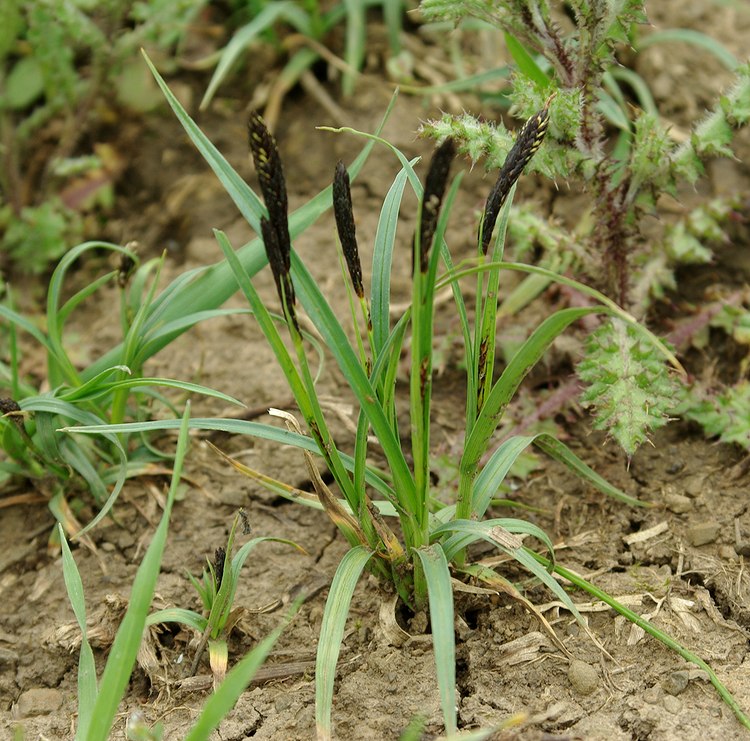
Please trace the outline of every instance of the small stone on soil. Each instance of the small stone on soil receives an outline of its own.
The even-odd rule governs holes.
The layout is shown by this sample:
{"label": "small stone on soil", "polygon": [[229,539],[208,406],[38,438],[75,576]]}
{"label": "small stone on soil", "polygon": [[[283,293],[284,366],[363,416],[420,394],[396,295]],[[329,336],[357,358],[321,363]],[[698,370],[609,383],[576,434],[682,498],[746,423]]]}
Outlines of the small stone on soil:
{"label": "small stone on soil", "polygon": [[56,711],[61,707],[63,700],[62,692],[56,689],[48,688],[35,688],[23,692],[19,697],[14,708],[14,715],[19,718],[26,718],[44,715],[48,715]]}
{"label": "small stone on soil", "polygon": [[670,511],[677,514],[681,514],[689,512],[693,507],[692,501],[689,497],[678,494],[669,494],[665,496],[665,505]]}
{"label": "small stone on soil", "polygon": [[682,702],[674,696],[670,695],[665,695],[662,704],[666,711],[674,715],[676,715],[680,713],[682,709]]}
{"label": "small stone on soil", "polygon": [[593,666],[577,659],[571,661],[568,671],[568,678],[573,688],[578,694],[585,695],[591,694],[599,685],[599,676],[597,671]]}
{"label": "small stone on soil", "polygon": [[661,688],[657,685],[653,685],[653,686],[647,689],[643,694],[643,700],[650,704],[656,704],[659,702],[663,695]]}
{"label": "small stone on soil", "polygon": [[709,521],[695,526],[688,529],[686,533],[686,538],[691,545],[696,547],[712,543],[717,539],[722,526],[717,522],[713,521]]}
{"label": "small stone on soil", "polygon": [[675,696],[680,694],[687,688],[689,680],[689,675],[687,671],[679,670],[673,672],[666,678],[662,681],[661,685],[665,692],[671,695]]}

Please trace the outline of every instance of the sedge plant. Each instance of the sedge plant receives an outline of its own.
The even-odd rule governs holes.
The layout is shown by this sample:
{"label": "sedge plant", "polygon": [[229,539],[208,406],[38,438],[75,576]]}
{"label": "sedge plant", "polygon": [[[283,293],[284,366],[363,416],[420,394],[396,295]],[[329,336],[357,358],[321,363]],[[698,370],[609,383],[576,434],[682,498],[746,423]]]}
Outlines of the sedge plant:
{"label": "sedge plant", "polygon": [[[367,569],[393,588],[410,610],[429,612],[443,717],[447,733],[456,731],[454,613],[451,577],[474,578],[512,590],[501,574],[472,561],[468,547],[477,540],[487,540],[531,572],[580,618],[569,594],[549,575],[555,561],[550,538],[536,525],[516,518],[486,518],[494,497],[515,460],[532,444],[559,460],[599,490],[635,507],[649,504],[632,499],[600,477],[551,434],[515,436],[493,445],[493,435],[520,384],[557,336],[582,317],[603,314],[621,321],[667,360],[680,367],[667,347],[607,297],[582,283],[537,266],[504,261],[503,248],[515,182],[543,142],[549,119],[548,101],[521,128],[487,201],[477,237],[477,255],[454,266],[444,234],[462,176],[449,179],[456,144],[448,138],[435,152],[423,187],[408,157],[377,135],[353,132],[392,151],[402,166],[384,201],[373,249],[372,283],[368,294],[363,281],[347,168],[341,163],[335,169],[331,195],[352,310],[350,323],[334,310],[300,256],[293,249],[284,172],[275,142],[258,112],[250,116],[249,141],[265,205],[257,224],[274,278],[284,322],[281,326],[255,288],[248,271],[222,231],[215,234],[230,267],[293,392],[306,432],[292,415],[284,414],[288,429],[244,420],[192,419],[192,426],[249,435],[294,446],[306,456],[315,492],[302,492],[232,460],[232,464],[278,495],[326,511],[351,546],[336,570],[324,611],[316,664],[316,721],[319,738],[330,738],[335,670],[351,598],[361,574]],[[466,429],[454,501],[448,504],[435,498],[430,481],[434,311],[436,290],[451,288],[464,339],[467,374]],[[543,277],[573,287],[591,300],[592,305],[551,312],[531,334],[499,374],[495,341],[500,272],[510,270]],[[301,320],[303,312],[330,351],[358,408],[357,433],[346,451],[332,434],[318,396]],[[408,183],[418,197],[417,224],[412,242],[412,295],[410,306],[395,323],[391,323],[390,282],[400,206]],[[399,429],[398,365],[405,349],[410,359],[408,402],[409,429]],[[175,428],[174,419],[134,424],[71,428],[70,432],[91,434]],[[477,287],[473,322],[461,284],[472,277]],[[332,490],[317,472],[312,456],[321,458],[337,487]],[[548,561],[523,544],[524,537],[535,537],[547,553]],[[172,104],[191,132],[195,128],[177,104]],[[219,175],[230,190],[236,178]]]}
{"label": "sedge plant", "polygon": [[250,539],[232,556],[236,532],[241,523],[244,535],[251,531],[244,509],[235,516],[226,546],[217,548],[213,560],[209,558],[200,580],[188,572],[188,578],[198,594],[202,603],[204,614],[184,608],[167,608],[148,615],[147,626],[170,622],[177,622],[192,628],[201,636],[191,667],[191,675],[196,674],[204,649],[208,646],[209,662],[213,673],[215,688],[223,682],[227,671],[228,659],[227,639],[232,629],[242,614],[242,609],[234,606],[241,570],[252,550],[259,544],[266,541],[281,542],[303,550],[291,541],[275,537],[258,537]]}

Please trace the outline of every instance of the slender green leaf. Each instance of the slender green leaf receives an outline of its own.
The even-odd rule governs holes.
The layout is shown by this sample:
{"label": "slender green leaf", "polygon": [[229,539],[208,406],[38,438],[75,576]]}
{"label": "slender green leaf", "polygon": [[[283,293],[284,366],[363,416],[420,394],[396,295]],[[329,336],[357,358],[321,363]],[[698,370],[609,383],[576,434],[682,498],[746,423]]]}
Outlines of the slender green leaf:
{"label": "slender green leaf", "polygon": [[[379,355],[390,332],[390,283],[392,268],[392,258],[398,222],[399,212],[406,183],[407,172],[402,168],[394,180],[383,202],[376,232],[373,250],[371,294],[371,316],[373,327],[374,355]],[[418,157],[409,161],[412,166],[418,162]]]}
{"label": "slender green leaf", "polygon": [[94,708],[86,737],[87,741],[101,741],[108,738],[120,702],[127,687],[136,659],[159,572],[169,525],[169,520],[179,484],[189,438],[188,433],[189,403],[181,424],[171,484],[162,518],[137,572],[132,587],[128,608],[114,640],[101,681],[99,693]]}
{"label": "slender green leaf", "polygon": [[67,593],[82,635],[78,669],[77,687],[78,697],[78,725],[76,735],[76,740],[84,738],[89,726],[97,695],[97,685],[96,668],[93,653],[87,636],[86,609],[82,580],[66,539],[62,525],[58,523],[58,536],[61,544],[63,573]]}
{"label": "slender green leaf", "polygon": [[631,497],[610,483],[590,468],[563,443],[549,434],[541,434],[535,437],[533,443],[551,457],[563,463],[580,477],[607,495],[631,506],[638,507],[649,507],[653,504]]}
{"label": "slender green leaf", "polygon": [[266,30],[270,28],[279,20],[285,20],[295,27],[298,32],[306,36],[312,35],[308,16],[300,6],[291,0],[266,4],[261,10],[249,23],[237,30],[227,45],[222,49],[219,61],[200,104],[201,111],[207,108],[218,88],[222,84],[242,53]]}
{"label": "slender green leaf", "polygon": [[735,714],[740,723],[750,730],[750,720],[726,687],[707,663],[666,634],[658,629],[651,623],[622,604],[605,592],[575,573],[561,566],[552,564],[546,559],[537,553],[529,552],[537,561],[546,568],[550,568],[574,585],[607,604],[620,614],[671,649],[687,661],[697,666],[705,672],[723,700]]}
{"label": "slender green leaf", "polygon": [[171,622],[176,622],[187,626],[193,629],[200,634],[205,630],[208,621],[206,617],[194,611],[182,608],[164,608],[148,615],[145,622],[145,627]]}
{"label": "slender green leaf", "polygon": [[505,41],[509,51],[514,61],[523,75],[531,80],[539,87],[544,91],[549,87],[551,82],[549,77],[545,74],[533,58],[521,43],[512,35],[506,32],[505,35]]}
{"label": "slender green leaf", "polygon": [[448,563],[440,546],[434,545],[414,550],[423,567],[428,590],[431,628],[438,683],[446,732],[450,734],[457,731],[455,665],[454,611],[451,579]]}
{"label": "slender green leaf", "polygon": [[[84,387],[59,395],[62,400],[71,401],[92,400],[118,390],[132,389],[136,390],[156,386],[161,386],[219,399],[225,402],[239,406],[245,406],[242,402],[229,395],[199,384],[160,377],[135,377],[112,382],[101,383],[98,387],[88,386],[85,391],[81,391]],[[129,370],[124,365],[118,368]]]}
{"label": "slender green leaf", "polygon": [[692,29],[664,29],[666,30],[652,32],[639,38],[636,47],[639,51],[656,44],[672,42],[678,42],[690,44],[704,49],[712,54],[725,66],[730,70],[736,69],[739,65],[739,61],[726,47],[714,38],[702,32]]}
{"label": "slender green leaf", "polygon": [[357,74],[361,67],[364,60],[366,41],[366,28],[365,7],[361,0],[343,0],[346,12],[345,60],[349,68],[344,73],[342,80],[342,89],[345,96],[350,96],[353,92]]}
{"label": "slender green leaf", "polygon": [[356,546],[348,551],[339,563],[330,588],[323,615],[316,659],[316,709],[315,713],[318,741],[325,741],[332,738],[331,715],[336,668],[351,600],[356,585],[364,568],[374,553],[363,546]]}

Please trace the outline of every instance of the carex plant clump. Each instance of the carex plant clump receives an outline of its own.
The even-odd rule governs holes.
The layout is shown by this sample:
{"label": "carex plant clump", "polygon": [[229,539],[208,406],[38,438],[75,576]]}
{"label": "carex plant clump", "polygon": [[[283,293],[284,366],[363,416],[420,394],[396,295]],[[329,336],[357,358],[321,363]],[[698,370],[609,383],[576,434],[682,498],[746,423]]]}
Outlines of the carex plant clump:
{"label": "carex plant clump", "polygon": [[[446,230],[463,174],[451,177],[456,141],[451,137],[442,138],[431,159],[423,186],[412,160],[380,136],[349,129],[334,130],[360,137],[392,154],[400,169],[384,199],[373,244],[369,291],[364,281],[349,182],[363,164],[360,157],[348,168],[335,165],[332,188],[322,196],[334,209],[342,268],[350,298],[350,317],[329,302],[292,242],[299,214],[290,215],[282,165],[275,142],[257,112],[250,115],[249,140],[265,207],[224,160],[219,161],[214,150],[160,80],[177,115],[240,208],[262,238],[281,304],[281,316],[270,310],[254,286],[242,249],[236,253],[224,232],[214,232],[230,268],[292,391],[301,420],[287,411],[271,410],[287,427],[235,419],[193,419],[191,426],[253,436],[297,448],[304,457],[314,492],[305,492],[224,456],[237,469],[277,495],[325,511],[351,546],[339,562],[327,596],[316,657],[316,725],[319,738],[330,738],[335,673],[351,599],[360,576],[367,568],[413,612],[428,612],[443,719],[448,735],[457,730],[453,579],[476,579],[494,589],[512,589],[502,575],[483,563],[473,563],[468,546],[485,540],[533,574],[580,621],[574,602],[550,572],[558,570],[550,537],[534,523],[516,518],[497,518],[487,515],[514,462],[532,444],[560,462],[599,491],[631,506],[649,506],[618,490],[579,459],[565,444],[547,433],[514,435],[500,441],[494,435],[521,383],[556,338],[579,319],[599,314],[618,319],[652,347],[652,351],[679,366],[669,349],[608,297],[584,284],[540,267],[504,260],[504,246],[515,182],[532,156],[541,152],[551,104],[544,101],[530,117],[487,202],[473,258],[454,264],[446,238]],[[431,426],[435,295],[450,287],[461,332],[467,373],[464,440],[458,463],[458,481],[452,502],[437,497],[432,484]],[[505,269],[539,276],[576,288],[591,304],[550,311],[501,368],[496,360],[499,276]],[[322,368],[312,368],[308,354],[310,347],[323,351],[337,366],[356,408],[356,430],[351,438],[339,440],[332,434],[316,384]],[[392,319],[390,280],[400,209],[407,184],[417,196],[416,223],[412,239],[411,304]],[[396,395],[397,379],[404,357],[409,364],[407,398]],[[468,310],[463,284],[476,281],[472,315]],[[173,420],[138,424],[140,430],[174,428]],[[327,484],[317,465],[322,460],[334,484]],[[100,432],[120,429],[100,425],[83,431]],[[594,587],[566,572],[583,589]],[[626,608],[609,599],[614,608],[625,614]],[[356,315],[359,302],[365,322]]]}
{"label": "carex plant clump", "polygon": [[[233,465],[277,493],[325,510],[352,546],[339,566],[328,598],[317,655],[317,721],[322,738],[329,734],[333,675],[349,603],[360,572],[367,567],[384,582],[392,584],[405,604],[414,611],[429,609],[446,728],[455,730],[452,573],[494,582],[499,575],[469,560],[466,546],[479,539],[487,540],[519,561],[559,596],[577,614],[569,597],[523,545],[520,535],[533,535],[552,555],[551,540],[536,525],[517,519],[483,519],[510,467],[523,450],[534,443],[607,494],[638,505],[591,470],[562,443],[546,434],[510,438],[492,451],[492,436],[518,386],[555,338],[577,319],[595,313],[611,314],[632,325],[633,319],[601,294],[579,285],[598,305],[554,312],[534,331],[497,379],[495,373],[495,336],[498,280],[502,269],[535,271],[534,267],[502,262],[509,207],[518,178],[543,141],[549,121],[549,100],[522,127],[488,197],[478,233],[476,258],[455,268],[444,235],[461,177],[449,178],[457,146],[449,136],[434,151],[423,187],[407,157],[383,140],[367,135],[394,153],[402,167],[382,211],[378,233],[390,235],[375,242],[370,300],[366,296],[348,172],[341,161],[335,166],[330,198],[351,302],[351,330],[347,330],[290,243],[284,174],[276,143],[257,112],[250,115],[249,144],[267,211],[260,219],[261,232],[293,349],[290,353],[279,332],[279,324],[268,311],[223,234],[216,232],[220,243],[290,385],[313,446],[293,416],[281,412],[289,430],[284,440],[302,448],[317,496],[306,497],[233,460]],[[460,480],[455,503],[447,506],[435,498],[431,485],[430,432],[435,291],[451,285],[464,336],[468,373],[465,447],[459,464]],[[305,348],[309,338],[301,331],[298,315],[303,310],[335,360],[360,408],[352,454],[343,451],[329,430]],[[418,197],[417,222],[412,241],[412,302],[395,324],[390,321],[389,278],[400,202],[408,180]],[[398,429],[395,374],[404,348],[410,349],[409,430]],[[471,324],[459,280],[473,276],[478,283],[475,326]],[[310,452],[320,454],[339,490],[334,492],[318,474]],[[638,327],[658,351],[670,356],[660,342]],[[255,424],[248,434],[272,435],[263,425]],[[372,464],[373,438],[383,464]],[[356,319],[355,303],[360,303],[364,324]],[[410,450],[405,452],[402,437],[410,438]]]}

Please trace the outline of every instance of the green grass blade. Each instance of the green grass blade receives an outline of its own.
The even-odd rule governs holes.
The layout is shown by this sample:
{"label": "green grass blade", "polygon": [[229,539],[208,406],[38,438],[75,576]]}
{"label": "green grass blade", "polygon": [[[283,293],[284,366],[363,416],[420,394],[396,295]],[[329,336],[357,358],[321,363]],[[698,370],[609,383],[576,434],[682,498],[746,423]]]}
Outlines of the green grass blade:
{"label": "green grass blade", "polygon": [[[616,303],[599,291],[581,282],[549,269],[534,265],[514,262],[502,262],[502,268],[509,270],[547,277],[553,282],[568,286],[593,299],[604,307],[606,313],[619,318],[631,325],[650,343],[656,348],[673,367],[685,376],[686,372],[679,361],[666,344],[640,323],[630,314],[620,307]],[[486,263],[474,267],[453,272],[440,280],[438,284],[438,288],[460,279],[465,276],[491,269],[495,266],[491,263]]]}
{"label": "green grass blade", "polygon": [[448,735],[457,731],[456,700],[455,660],[454,607],[450,572],[445,555],[439,546],[434,545],[414,550],[423,569],[428,589],[430,617],[438,684],[445,727]]}
{"label": "green grass blade", "polygon": [[330,588],[323,615],[316,659],[316,705],[315,714],[317,734],[319,741],[326,741],[332,738],[331,715],[336,668],[351,600],[356,585],[364,568],[374,553],[361,545],[349,550],[339,563]]}
{"label": "green grass blade", "polygon": [[306,36],[311,36],[308,14],[293,1],[289,0],[282,2],[276,2],[266,5],[248,24],[237,30],[233,37],[221,52],[221,56],[200,104],[200,110],[207,108],[218,88],[225,80],[235,63],[251,43],[255,40],[266,30],[270,28],[279,20],[285,20],[295,27],[298,32]]}
{"label": "green grass blade", "polygon": [[730,707],[741,724],[750,730],[750,720],[726,687],[707,663],[649,622],[579,575],[559,565],[553,565],[541,555],[531,552],[530,554],[546,569],[550,568],[574,585],[610,606],[617,612],[674,651],[683,658],[703,670],[707,675],[724,702]]}
{"label": "green grass blade", "polygon": [[[215,418],[191,418],[189,425],[190,429],[225,432],[230,434],[251,436],[285,445],[289,445],[319,455],[320,452],[314,440],[306,435],[300,435],[281,428],[261,423],[243,420]],[[86,426],[78,426],[63,427],[59,431],[71,434],[85,434],[89,435],[104,434],[109,435],[143,433],[179,429],[181,420],[166,419],[110,425],[82,423]],[[365,478],[368,484],[385,495],[392,497],[393,491],[380,475],[368,467],[365,473]],[[349,470],[353,470],[353,459],[344,453],[340,453],[342,460]]]}
{"label": "green grass blade", "polygon": [[401,42],[400,38],[403,20],[404,4],[403,0],[383,0],[383,12],[385,24],[388,32],[388,36],[391,55],[395,56],[399,54],[401,50]]}
{"label": "green grass blade", "polygon": [[30,335],[51,354],[57,358],[57,351],[49,341],[46,335],[35,325],[30,321],[7,306],[0,304],[0,316],[12,325],[12,326],[22,330]]}
{"label": "green grass blade", "polygon": [[451,537],[441,544],[444,553],[449,561],[463,548],[481,538],[497,545],[498,542],[494,528],[501,528],[513,534],[524,534],[533,536],[543,543],[552,558],[554,554],[554,548],[549,536],[538,526],[527,521],[514,518],[495,518],[488,520],[479,521],[473,520],[452,520],[437,527],[431,533],[431,538],[438,538],[444,534],[452,533]]}
{"label": "green grass blade", "polygon": [[590,314],[603,312],[600,307],[584,307],[563,309],[546,318],[534,331],[509,362],[502,374],[489,393],[466,442],[460,463],[461,479],[457,512],[458,519],[469,519],[471,512],[473,483],[480,458],[484,455],[491,436],[497,427],[508,404],[515,394],[520,384],[527,374],[539,361],[550,344],[573,322]]}
{"label": "green grass blade", "polygon": [[288,615],[276,629],[264,639],[229,672],[217,690],[208,698],[198,719],[186,737],[184,741],[205,741],[234,707],[239,697],[245,690],[265,660],[283,631],[289,623],[301,604],[300,598],[293,605]]}
{"label": "green grass blade", "polygon": [[509,471],[520,454],[535,440],[536,436],[514,436],[504,441],[494,452],[477,477],[473,487],[471,509],[471,517],[478,518],[483,517],[493,498],[502,484]]}
{"label": "green grass blade", "polygon": [[187,626],[193,629],[200,634],[205,630],[208,621],[206,617],[192,610],[176,608],[166,608],[149,614],[145,622],[146,627],[169,622],[176,622]]}
{"label": "green grass blade", "polygon": [[[73,420],[83,425],[101,427],[101,421],[98,417],[75,406],[49,396],[41,396],[22,400],[19,405],[23,410],[35,412],[44,412],[54,416],[59,416],[65,420]],[[126,452],[116,434],[102,429],[103,434],[119,457],[119,464],[117,476],[112,489],[106,501],[94,519],[75,536],[77,537],[89,531],[105,517],[115,502],[124,484],[127,472],[127,457]],[[49,454],[54,458],[59,455],[57,443],[50,433],[48,442],[44,437],[40,437],[40,444],[51,446]],[[48,421],[41,417],[37,419],[37,425]]]}
{"label": "green grass blade", "polygon": [[[406,183],[407,171],[402,168],[394,180],[383,202],[377,227],[373,250],[371,293],[371,316],[373,327],[374,355],[379,355],[390,333],[390,283],[392,267],[392,259],[400,208]],[[409,161],[412,166],[418,162],[418,157]]]}
{"label": "green grass blade", "polygon": [[154,592],[166,541],[170,517],[181,475],[189,439],[188,433],[189,407],[188,403],[181,424],[171,484],[163,515],[134,579],[127,610],[113,643],[101,681],[88,732],[86,736],[87,741],[101,741],[108,738],[120,702],[126,689],[134,666]]}
{"label": "green grass blade", "polygon": [[207,163],[219,179],[226,191],[230,196],[242,215],[249,223],[256,233],[260,234],[260,218],[266,213],[266,209],[255,193],[229,164],[217,149],[203,133],[186,112],[160,75],[146,53],[142,51],[143,55],[150,70],[171,108]]}
{"label": "green grass blade", "polygon": [[[92,400],[118,390],[139,389],[147,387],[161,386],[180,390],[188,393],[201,395],[218,399],[230,404],[241,406],[245,406],[241,401],[229,395],[202,385],[163,377],[138,377],[103,383],[97,388],[87,388],[86,392],[82,392],[82,388],[68,393],[61,394],[59,398],[68,401]],[[124,365],[119,368],[126,368]]]}
{"label": "green grass blade", "polygon": [[506,32],[505,35],[505,40],[508,50],[521,73],[532,81],[544,91],[550,86],[550,79],[542,70],[533,58],[521,43],[512,35]]}
{"label": "green grass blade", "polygon": [[54,363],[50,358],[49,367],[50,384],[55,386],[64,380],[75,386],[80,383],[79,375],[65,351],[63,343],[63,327],[65,318],[70,312],[69,306],[64,313],[61,311],[63,284],[68,270],[84,253],[96,249],[105,249],[127,255],[131,254],[130,250],[115,244],[98,241],[92,241],[78,245],[67,252],[59,263],[51,276],[47,291],[47,332],[50,344],[54,349]]}
{"label": "green grass blade", "polygon": [[594,471],[577,456],[563,443],[551,435],[545,433],[535,436],[533,443],[551,457],[559,461],[575,472],[578,476],[592,485],[605,494],[624,503],[634,507],[649,507],[653,504],[631,497],[610,483]]}
{"label": "green grass blade", "polygon": [[346,12],[345,60],[349,68],[344,73],[342,79],[342,90],[345,96],[349,96],[353,93],[357,75],[364,60],[366,41],[366,30],[365,7],[361,0],[343,0]]}
{"label": "green grass blade", "polygon": [[613,66],[606,74],[611,76],[615,80],[625,83],[630,86],[635,93],[642,109],[646,112],[655,116],[660,115],[652,94],[645,80],[637,73],[626,67]]}
{"label": "green grass blade", "polygon": [[67,593],[82,635],[78,669],[77,687],[78,695],[78,724],[76,732],[76,741],[85,737],[89,726],[97,695],[97,685],[96,668],[93,653],[87,637],[86,610],[82,580],[66,539],[62,526],[58,522],[58,535],[61,545],[63,574]]}

